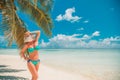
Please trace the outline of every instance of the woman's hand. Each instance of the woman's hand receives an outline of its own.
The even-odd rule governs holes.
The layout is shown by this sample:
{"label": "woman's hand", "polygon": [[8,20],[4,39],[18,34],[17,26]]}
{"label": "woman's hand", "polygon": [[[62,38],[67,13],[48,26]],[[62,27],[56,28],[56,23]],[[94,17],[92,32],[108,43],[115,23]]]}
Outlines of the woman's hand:
{"label": "woman's hand", "polygon": [[25,56],[24,53],[21,52],[20,54],[21,58],[27,59],[26,58]]}
{"label": "woman's hand", "polygon": [[30,58],[26,57],[23,53],[20,53],[21,58],[25,59],[23,60],[28,60]]}
{"label": "woman's hand", "polygon": [[24,57],[25,60],[29,60],[29,58],[28,57]]}
{"label": "woman's hand", "polygon": [[34,34],[35,32],[36,35],[35,42],[39,40],[40,34],[40,30],[36,31],[33,31],[30,33]]}
{"label": "woman's hand", "polygon": [[33,34],[36,33],[34,34],[38,33],[36,34],[40,33],[40,30],[38,30],[36,31],[29,32]]}

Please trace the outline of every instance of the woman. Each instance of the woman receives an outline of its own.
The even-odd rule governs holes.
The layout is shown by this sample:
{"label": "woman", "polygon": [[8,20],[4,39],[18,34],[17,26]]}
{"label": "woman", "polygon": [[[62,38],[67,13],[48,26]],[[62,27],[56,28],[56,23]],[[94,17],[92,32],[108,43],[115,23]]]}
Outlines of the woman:
{"label": "woman", "polygon": [[[27,64],[28,68],[31,73],[32,77],[32,80],[37,80],[38,78],[38,71],[40,63],[40,61],[38,51],[40,47],[38,46],[38,42],[40,35],[40,31],[36,31],[32,32],[27,31],[26,33],[25,31],[24,38],[24,43],[25,43],[22,49],[21,50],[20,54],[22,58],[25,58],[23,59],[27,60]],[[37,34],[36,35],[34,38],[33,34]],[[26,51],[28,54],[25,54]]]}

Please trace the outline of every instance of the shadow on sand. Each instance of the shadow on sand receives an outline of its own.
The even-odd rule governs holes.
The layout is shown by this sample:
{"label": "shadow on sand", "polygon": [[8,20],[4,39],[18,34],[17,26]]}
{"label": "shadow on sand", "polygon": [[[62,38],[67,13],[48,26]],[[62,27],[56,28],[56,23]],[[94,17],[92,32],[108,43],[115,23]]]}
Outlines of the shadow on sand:
{"label": "shadow on sand", "polygon": [[0,69],[2,67],[7,67],[7,65],[0,65]]}
{"label": "shadow on sand", "polygon": [[[23,69],[11,69],[8,68],[7,69],[8,65],[0,65],[0,74],[3,73],[14,73],[16,72],[27,71]],[[6,76],[7,75],[3,76],[5,75],[0,75],[0,80],[28,80],[28,78],[21,77],[17,76],[8,76],[10,75]]]}
{"label": "shadow on sand", "polygon": [[15,72],[26,71],[22,69],[19,70],[15,69],[11,69],[5,68],[7,69],[0,69],[0,73],[5,73],[9,72],[7,73]]}
{"label": "shadow on sand", "polygon": [[0,74],[0,80],[29,80],[29,79],[21,77],[13,76],[1,76]]}

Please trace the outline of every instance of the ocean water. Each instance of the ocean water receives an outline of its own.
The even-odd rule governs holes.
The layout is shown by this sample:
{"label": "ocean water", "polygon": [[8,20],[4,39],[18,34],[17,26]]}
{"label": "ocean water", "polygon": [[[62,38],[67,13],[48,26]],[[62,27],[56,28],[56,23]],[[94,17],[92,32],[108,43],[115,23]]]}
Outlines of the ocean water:
{"label": "ocean water", "polygon": [[[59,69],[65,71],[69,73],[72,73],[79,76],[80,75],[91,78],[93,80],[120,80],[120,49],[42,49],[39,51],[40,55],[41,63],[48,66],[52,68]],[[11,55],[18,55],[19,51],[15,49],[1,49],[0,52],[0,54]]]}

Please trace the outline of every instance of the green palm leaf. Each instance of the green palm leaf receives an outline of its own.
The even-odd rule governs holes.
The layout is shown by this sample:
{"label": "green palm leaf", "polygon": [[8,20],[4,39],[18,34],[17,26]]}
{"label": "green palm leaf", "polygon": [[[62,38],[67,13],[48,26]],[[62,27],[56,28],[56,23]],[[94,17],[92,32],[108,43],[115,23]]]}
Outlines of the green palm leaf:
{"label": "green palm leaf", "polygon": [[41,4],[41,6],[47,11],[51,10],[53,7],[53,5],[54,1],[52,0],[37,0],[39,4],[40,2]]}
{"label": "green palm leaf", "polygon": [[[19,17],[16,12],[17,11],[16,6],[14,3],[14,1],[17,1],[18,5],[19,3],[18,9],[19,9],[27,14],[29,14],[31,17],[37,24],[40,28],[42,28],[45,33],[49,36],[53,35],[52,34],[51,29],[52,31],[53,25],[52,21],[48,13],[45,11],[48,11],[44,9],[47,9],[48,5],[47,7],[48,3],[47,5],[44,5],[44,1],[40,3],[39,2],[41,1],[39,0],[0,0],[0,12],[2,15],[2,21],[0,27],[0,29],[2,29],[4,33],[7,40],[8,40],[8,44],[9,46],[11,45],[13,41],[15,41],[20,49],[23,47],[24,43],[24,34],[27,30],[25,24]],[[41,8],[39,5],[40,4],[43,4]],[[49,0],[51,1],[53,0]],[[2,10],[2,14],[1,12]],[[32,1],[34,2],[31,2]]]}
{"label": "green palm leaf", "polygon": [[27,0],[18,0],[20,10],[30,15],[33,21],[34,20],[36,22],[38,26],[42,28],[45,33],[49,36],[51,36],[52,35],[51,30],[53,28],[52,21],[48,14],[44,12],[45,11],[37,7]]}
{"label": "green palm leaf", "polygon": [[5,36],[8,41],[8,46],[10,46],[14,40],[15,41],[16,41],[17,44],[19,48],[23,48],[22,47],[24,43],[23,40],[24,42],[23,37],[24,39],[24,33],[26,30],[25,26],[23,22],[18,16],[16,13],[15,7],[12,1],[8,0],[10,1],[6,1],[6,5],[3,6],[6,8],[2,9],[2,26],[0,26],[0,27],[4,32]]}

